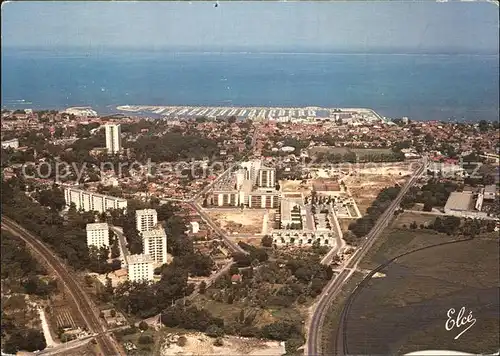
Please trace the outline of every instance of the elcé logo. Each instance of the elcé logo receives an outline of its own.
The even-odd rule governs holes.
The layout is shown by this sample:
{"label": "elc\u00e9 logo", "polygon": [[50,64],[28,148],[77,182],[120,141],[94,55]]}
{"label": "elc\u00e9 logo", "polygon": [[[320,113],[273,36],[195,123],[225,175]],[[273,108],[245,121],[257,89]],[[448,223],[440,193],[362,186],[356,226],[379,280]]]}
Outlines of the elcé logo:
{"label": "elc\u00e9 logo", "polygon": [[464,316],[466,312],[465,306],[464,308],[463,306],[455,317],[456,312],[454,308],[450,308],[447,313],[448,318],[445,324],[445,328],[448,332],[454,329],[454,328],[459,329],[463,326],[470,324],[456,336],[453,338],[456,340],[476,323],[476,319],[472,315],[472,311],[470,311],[467,317]]}

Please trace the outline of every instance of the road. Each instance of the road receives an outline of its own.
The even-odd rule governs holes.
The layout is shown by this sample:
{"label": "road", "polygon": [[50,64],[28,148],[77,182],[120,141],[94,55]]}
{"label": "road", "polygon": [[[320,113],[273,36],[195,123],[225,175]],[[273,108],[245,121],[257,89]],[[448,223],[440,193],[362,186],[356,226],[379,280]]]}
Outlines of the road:
{"label": "road", "polygon": [[14,221],[2,215],[1,221],[2,223],[2,228],[10,232],[15,236],[23,240],[34,252],[40,256],[55,273],[67,289],[79,313],[87,326],[87,329],[92,333],[99,334],[96,338],[97,343],[103,354],[107,356],[122,355],[123,353],[115,340],[107,332],[106,327],[102,324],[97,313],[97,309],[92,303],[89,297],[83,289],[80,284],[67,269],[58,257],[36,237]]}
{"label": "road", "polygon": [[346,244],[343,239],[343,235],[335,213],[331,205],[328,207],[330,219],[335,226],[332,230],[335,231],[336,239],[336,243],[334,247],[325,255],[321,261],[322,264],[329,265],[332,261],[333,257],[337,255],[340,250],[344,248]]}
{"label": "road", "polygon": [[205,223],[208,225],[221,237],[232,253],[237,253],[248,254],[248,252],[243,249],[236,243],[229,238],[225,231],[215,224],[211,218],[202,208],[198,203],[194,202],[189,202],[189,205],[194,209],[195,209]]}
{"label": "road", "polygon": [[114,232],[118,239],[120,251],[121,251],[121,256],[123,260],[124,264],[128,265],[128,258],[130,254],[129,250],[127,248],[127,242],[125,237],[123,234],[123,228],[111,225],[110,224],[110,229]]}
{"label": "road", "polygon": [[321,335],[321,329],[324,322],[324,318],[333,299],[340,291],[342,287],[349,279],[356,269],[360,261],[373,245],[381,231],[387,226],[389,222],[400,202],[410,187],[414,185],[418,178],[424,173],[427,166],[427,161],[425,157],[422,164],[415,172],[409,180],[401,189],[398,195],[379,218],[370,232],[365,237],[363,241],[357,250],[339,271],[338,275],[327,284],[319,298],[309,324],[309,328],[307,338],[306,355],[313,356],[322,354],[321,345],[322,340]]}

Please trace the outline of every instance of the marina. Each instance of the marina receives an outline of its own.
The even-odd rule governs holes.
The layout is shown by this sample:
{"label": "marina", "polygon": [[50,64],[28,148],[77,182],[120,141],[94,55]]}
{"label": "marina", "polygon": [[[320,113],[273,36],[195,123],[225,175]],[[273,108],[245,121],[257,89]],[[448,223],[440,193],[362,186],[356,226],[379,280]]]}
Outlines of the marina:
{"label": "marina", "polygon": [[226,106],[222,107],[178,106],[157,106],[135,105],[117,106],[118,110],[132,113],[149,114],[149,113],[159,115],[164,118],[188,118],[193,119],[203,117],[210,119],[225,118],[234,117],[241,120],[247,119],[259,121],[271,120],[285,122],[289,121],[302,122],[329,121],[339,121],[356,123],[369,122],[375,122],[388,121],[373,110],[365,108],[329,108],[311,107],[295,108],[273,107],[230,107]]}

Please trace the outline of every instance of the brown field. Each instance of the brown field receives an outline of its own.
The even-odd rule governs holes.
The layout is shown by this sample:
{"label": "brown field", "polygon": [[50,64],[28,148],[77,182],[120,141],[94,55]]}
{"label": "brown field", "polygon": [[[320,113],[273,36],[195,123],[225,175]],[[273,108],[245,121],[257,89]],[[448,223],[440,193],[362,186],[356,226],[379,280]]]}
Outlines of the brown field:
{"label": "brown field", "polygon": [[210,211],[209,214],[216,222],[223,229],[229,233],[250,234],[256,234],[261,233],[263,224],[264,210],[249,210],[249,209],[242,211],[238,209],[233,211],[222,211],[218,212]]}
{"label": "brown field", "polygon": [[367,209],[375,199],[378,194],[382,189],[393,186],[397,183],[402,185],[406,180],[406,178],[395,177],[375,174],[358,174],[360,175],[350,176],[344,180],[356,203],[361,213],[364,215]]}
{"label": "brown field", "polygon": [[282,192],[303,192],[307,194],[312,190],[311,186],[309,182],[304,183],[303,184],[301,180],[280,180],[279,183]]}
{"label": "brown field", "polygon": [[50,308],[50,312],[46,313],[49,324],[52,330],[57,331],[61,327],[81,328],[85,326],[84,320],[80,320],[79,314],[75,311],[76,307],[72,308],[73,303],[71,298],[69,294],[66,292],[57,295],[51,298]]}

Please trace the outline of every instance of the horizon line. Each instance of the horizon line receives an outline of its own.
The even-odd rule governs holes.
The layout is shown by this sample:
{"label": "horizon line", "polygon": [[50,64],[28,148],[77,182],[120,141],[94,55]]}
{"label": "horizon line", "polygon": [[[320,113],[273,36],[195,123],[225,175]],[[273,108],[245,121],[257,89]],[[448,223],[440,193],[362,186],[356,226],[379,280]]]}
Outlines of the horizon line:
{"label": "horizon line", "polygon": [[360,50],[326,50],[322,51],[314,50],[274,50],[270,49],[242,50],[231,49],[225,50],[218,50],[198,48],[183,46],[176,46],[156,48],[113,46],[104,48],[100,47],[76,46],[62,46],[49,48],[40,46],[20,46],[4,45],[1,49],[6,50],[52,52],[55,54],[71,51],[81,51],[93,53],[103,53],[116,51],[123,52],[161,53],[184,54],[257,54],[280,55],[402,55],[428,55],[457,56],[491,56],[498,57],[500,54],[498,50],[472,51],[436,50],[410,50],[405,51],[397,50],[392,52],[388,49],[382,49],[372,51]]}

